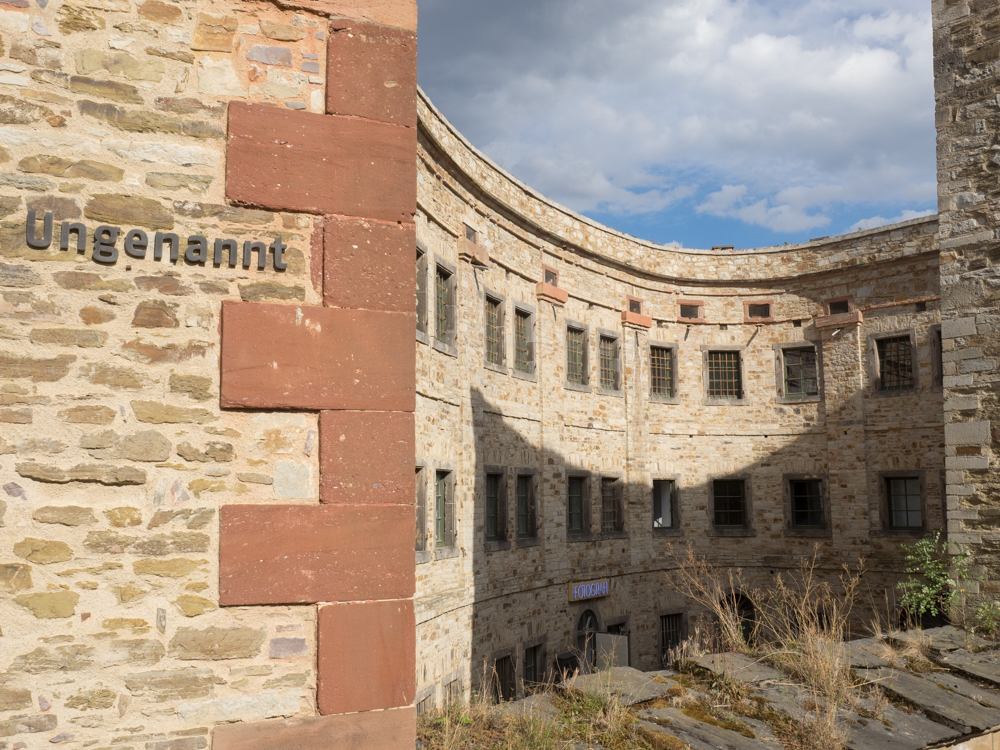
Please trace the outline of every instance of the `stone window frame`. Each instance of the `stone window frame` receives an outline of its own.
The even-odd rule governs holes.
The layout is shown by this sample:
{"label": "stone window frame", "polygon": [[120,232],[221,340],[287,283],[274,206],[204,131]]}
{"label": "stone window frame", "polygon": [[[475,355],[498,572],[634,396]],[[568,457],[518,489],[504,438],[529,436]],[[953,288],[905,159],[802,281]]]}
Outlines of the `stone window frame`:
{"label": "stone window frame", "polygon": [[[484,498],[483,513],[483,530],[482,534],[484,549],[487,553],[511,549],[509,517],[509,500],[508,479],[509,471],[507,467],[495,465],[483,465],[481,472],[477,472],[476,479],[476,496]],[[489,474],[501,475],[498,504],[499,538],[495,540],[486,540],[486,510],[485,506],[486,488],[486,477]]]}
{"label": "stone window frame", "polygon": [[943,391],[943,366],[944,358],[942,328],[942,324],[935,324],[930,327],[928,333],[928,340],[931,362],[931,389],[935,391]]}
{"label": "stone window frame", "polygon": [[[597,353],[598,357],[598,378],[596,394],[618,397],[624,397],[624,374],[623,359],[624,353],[623,338],[621,332],[597,327],[596,331],[598,339]],[[609,389],[602,386],[600,375],[600,344],[602,338],[615,341],[615,357],[613,363],[613,375],[617,387]]]}
{"label": "stone window frame", "polygon": [[[590,325],[566,318],[564,328],[563,360],[566,370],[563,385],[566,390],[588,393],[592,392],[591,380],[590,345]],[[568,333],[570,329],[583,332],[583,368],[584,384],[571,383],[569,379],[568,354]]]}
{"label": "stone window frame", "polygon": [[[777,342],[772,345],[775,355],[776,403],[783,404],[815,403],[823,401],[825,397],[823,378],[823,355],[821,342],[804,339],[799,341],[789,342]],[[785,395],[785,384],[784,351],[790,349],[804,349],[813,347],[816,354],[817,380],[818,393],[814,395]]]}
{"label": "stone window frame", "polygon": [[[566,513],[566,534],[568,542],[591,541],[594,539],[592,516],[593,518],[593,474],[589,470],[579,469],[567,469],[564,492]],[[569,479],[574,477],[584,479],[584,489],[582,501],[582,522],[583,530],[579,532],[570,532],[569,511]]]}
{"label": "stone window frame", "polygon": [[[458,513],[456,491],[458,469],[454,462],[437,461],[431,465],[434,472],[436,484],[436,476],[438,472],[449,472],[449,478],[446,485],[446,504],[445,513],[446,535],[448,523],[448,505],[451,505],[452,545],[445,544],[437,547],[437,539],[432,536],[434,543],[431,548],[435,561],[457,557],[459,553],[458,534]],[[434,519],[436,519],[436,506]],[[436,533],[436,520],[435,522],[435,535]],[[436,490],[435,492],[435,504],[436,502]]]}
{"label": "stone window frame", "polygon": [[[881,528],[877,534],[873,532],[873,536],[905,538],[923,538],[929,533],[930,529],[928,524],[926,470],[889,470],[877,472],[878,483],[879,517]],[[920,489],[920,501],[922,528],[918,529],[895,529],[890,526],[891,512],[889,507],[888,484],[887,480],[893,478],[918,478]]]}
{"label": "stone window frame", "polygon": [[676,537],[683,536],[681,504],[680,474],[674,474],[654,472],[651,476],[651,481],[673,481],[672,506],[671,505],[673,525],[668,528],[658,528],[652,526],[653,512],[653,491],[654,485],[650,484],[650,521],[653,538]]}
{"label": "stone window frame", "polygon": [[[868,335],[869,374],[870,382],[868,393],[875,398],[889,398],[917,393],[920,391],[918,351],[916,341],[916,332],[914,328],[872,333]],[[911,368],[913,383],[912,387],[906,389],[886,390],[881,390],[881,363],[878,355],[877,342],[882,339],[909,337],[911,350]]]}
{"label": "stone window frame", "polygon": [[[775,322],[775,312],[776,300],[772,298],[767,298],[763,299],[758,299],[744,300],[743,304],[744,324],[758,324],[771,323]],[[765,317],[750,317],[750,307],[754,305],[768,305],[769,310],[769,315]]]}
{"label": "stone window frame", "polygon": [[[671,405],[680,405],[679,348],[679,342],[664,342],[651,339],[647,339],[646,346],[646,357],[648,373],[647,381],[649,385],[648,394],[650,402]],[[653,348],[666,349],[670,351],[672,374],[673,396],[664,396],[654,394],[652,390],[652,352]]]}
{"label": "stone window frame", "polygon": [[[706,477],[708,518],[709,526],[706,536],[713,537],[753,537],[757,535],[754,526],[753,499],[753,492],[751,475],[747,473],[738,473],[734,474],[711,474]],[[745,528],[715,528],[714,485],[714,481],[744,481],[744,510]]]}
{"label": "stone window frame", "polygon": [[[829,482],[829,475],[825,473],[787,473],[782,475],[782,491],[784,511],[784,536],[789,537],[814,538],[832,538],[832,510],[830,501]],[[791,493],[791,481],[816,480],[821,481],[821,497],[823,506],[824,528],[798,528],[793,525],[794,520]]]}
{"label": "stone window frame", "polygon": [[[514,514],[513,539],[517,549],[537,546],[541,544],[541,515],[539,511],[540,500],[539,495],[540,486],[538,468],[517,467],[509,470],[514,479],[511,483],[514,495]],[[531,476],[532,496],[529,508],[529,526],[533,533],[525,537],[519,537],[517,527],[517,483],[520,476]]]}
{"label": "stone window frame", "polygon": [[430,253],[426,243],[418,239],[416,245],[417,258],[415,270],[416,282],[416,341],[430,346],[430,337],[428,331],[428,294],[429,286],[428,282],[430,263]]}
{"label": "stone window frame", "polygon": [[[623,471],[601,471],[596,474],[597,478],[598,491],[595,499],[592,491],[591,496],[594,502],[600,503],[601,512],[599,516],[599,530],[596,534],[596,538],[601,540],[628,539],[628,530],[626,522],[625,476]],[[621,529],[614,531],[603,531],[603,483],[605,479],[615,479],[615,487],[617,508]]]}
{"label": "stone window frame", "polygon": [[547,679],[550,670],[547,661],[548,657],[547,634],[523,641],[518,647],[520,659],[516,666],[518,676],[518,693],[523,696],[525,694],[524,687],[524,669],[526,662],[526,650],[532,648],[541,647],[540,656],[541,673],[539,677],[538,683],[544,683]]}
{"label": "stone window frame", "polygon": [[661,622],[662,618],[666,616],[673,616],[677,615],[681,616],[681,644],[689,637],[690,627],[690,617],[687,610],[680,610],[675,607],[671,608],[656,610],[656,624],[658,648],[658,659],[663,669],[671,669],[670,665],[663,663],[664,650],[663,636]]}
{"label": "stone window frame", "polygon": [[[509,375],[507,349],[507,296],[485,286],[483,292],[483,331],[484,335],[483,358],[483,364],[485,368],[504,375]],[[503,364],[497,365],[488,360],[488,336],[487,305],[490,299],[499,303],[499,325],[501,333],[501,357]]]}
{"label": "stone window frame", "polygon": [[[702,324],[706,322],[704,315],[705,307],[705,301],[692,299],[678,299],[677,304],[677,321],[680,323],[695,323]],[[699,311],[699,318],[686,318],[681,315],[681,310],[682,306],[696,306]]]}
{"label": "stone window frame", "polygon": [[823,304],[825,315],[843,314],[845,313],[833,313],[831,310],[831,305],[837,303],[844,302],[848,302],[848,313],[854,312],[856,310],[854,297],[851,295],[845,295],[824,300]]}
{"label": "stone window frame", "polygon": [[435,292],[434,298],[436,316],[436,275],[439,268],[449,274],[447,311],[448,321],[447,342],[442,342],[428,331],[432,345],[435,350],[452,357],[458,357],[457,336],[458,294],[458,267],[438,255],[434,255],[434,266]]}
{"label": "stone window frame", "polygon": [[[701,346],[703,370],[703,406],[742,406],[750,404],[746,379],[746,369],[745,354],[748,348],[744,345],[705,344]],[[739,352],[739,359],[741,390],[741,397],[737,399],[709,398],[709,352],[734,351]]]}
{"label": "stone window frame", "polygon": [[538,360],[537,327],[538,318],[536,307],[516,300],[513,304],[514,310],[514,315],[513,319],[515,327],[512,331],[512,352],[516,359],[516,319],[519,314],[526,314],[529,319],[528,336],[530,372],[525,372],[517,369],[512,359],[510,374],[514,377],[532,382],[538,383]]}
{"label": "stone window frame", "polygon": [[427,511],[428,507],[427,500],[427,479],[432,463],[418,456],[415,460],[415,468],[420,474],[420,484],[416,487],[416,477],[415,482],[415,523],[419,528],[420,522],[419,514],[422,505],[423,513],[423,550],[415,550],[415,561],[417,565],[428,563],[433,559],[433,551],[430,546],[431,536],[428,532],[429,515]]}

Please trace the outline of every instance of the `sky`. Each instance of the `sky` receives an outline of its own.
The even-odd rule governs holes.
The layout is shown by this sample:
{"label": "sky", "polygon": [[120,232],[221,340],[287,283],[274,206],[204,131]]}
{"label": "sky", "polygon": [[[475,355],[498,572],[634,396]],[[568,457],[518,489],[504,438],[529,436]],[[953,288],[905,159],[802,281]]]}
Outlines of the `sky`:
{"label": "sky", "polygon": [[749,248],[794,243],[914,218],[936,211],[934,107],[930,0],[419,0],[419,83],[434,103],[468,140],[510,173],[553,200],[623,232],[655,242],[699,249],[723,244]]}

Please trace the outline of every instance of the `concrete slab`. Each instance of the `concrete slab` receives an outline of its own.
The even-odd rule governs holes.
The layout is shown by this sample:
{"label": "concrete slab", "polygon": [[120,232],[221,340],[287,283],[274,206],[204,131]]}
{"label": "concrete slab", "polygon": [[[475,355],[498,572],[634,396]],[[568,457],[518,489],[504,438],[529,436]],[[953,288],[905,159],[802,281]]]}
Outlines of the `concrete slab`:
{"label": "concrete slab", "polygon": [[984,706],[969,698],[941,687],[932,680],[913,674],[885,668],[868,671],[868,678],[877,680],[884,689],[920,708],[929,718],[967,733],[983,730],[1000,725],[1000,710]]}
{"label": "concrete slab", "polygon": [[666,677],[651,675],[629,667],[618,667],[587,675],[580,675],[564,682],[565,687],[596,695],[618,694],[623,703],[629,706],[653,700],[667,694],[677,683]]}
{"label": "concrete slab", "polygon": [[729,750],[763,750],[772,746],[754,738],[750,738],[736,732],[696,720],[686,715],[679,710],[670,708],[659,708],[641,711],[639,717],[660,726],[660,732],[672,735],[694,747],[725,748]]}
{"label": "concrete slab", "polygon": [[939,661],[950,669],[955,670],[970,676],[983,680],[1000,687],[1000,652],[994,651],[975,653],[964,650],[956,650],[940,656]]}
{"label": "concrete slab", "polygon": [[709,654],[701,657],[695,662],[698,666],[716,674],[724,674],[733,679],[753,684],[758,684],[769,681],[776,681],[785,679],[784,675],[771,667],[738,653],[725,653],[721,654]]}

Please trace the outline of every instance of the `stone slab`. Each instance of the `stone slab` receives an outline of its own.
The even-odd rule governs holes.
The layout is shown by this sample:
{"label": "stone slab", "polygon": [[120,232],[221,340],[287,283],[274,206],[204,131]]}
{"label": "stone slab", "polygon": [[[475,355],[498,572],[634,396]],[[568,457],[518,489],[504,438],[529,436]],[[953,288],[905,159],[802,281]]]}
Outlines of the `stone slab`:
{"label": "stone slab", "polygon": [[933,680],[916,675],[886,668],[875,670],[868,670],[868,679],[875,678],[884,689],[917,706],[930,718],[964,732],[982,731],[991,727],[1000,726],[1000,710],[986,707],[971,699],[938,686]]}
{"label": "stone slab", "polygon": [[416,208],[416,181],[413,176],[416,157],[416,129],[359,119],[236,102],[229,105],[228,148],[226,162],[226,197],[237,203],[271,209],[367,218],[390,222],[412,223]]}
{"label": "stone slab", "polygon": [[988,707],[1000,708],[1000,693],[980,686],[956,674],[949,672],[935,671],[930,673],[924,673],[923,676],[946,690],[962,695]]}
{"label": "stone slab", "polygon": [[323,291],[326,306],[408,313],[415,311],[415,257],[416,237],[414,224],[391,224],[327,216],[324,228]]}
{"label": "stone slab", "polygon": [[994,644],[951,625],[915,631],[903,631],[893,636],[894,640],[905,642],[915,641],[921,643],[928,643],[932,649],[943,652],[964,649],[989,647]]}
{"label": "stone slab", "polygon": [[533,718],[551,721],[556,720],[560,714],[551,701],[547,694],[542,693],[529,696],[520,700],[503,703],[498,707],[501,713],[524,718]]}
{"label": "stone slab", "polygon": [[416,745],[415,716],[413,707],[399,709],[334,716],[312,717],[233,724],[216,727],[213,732],[212,745],[213,750],[323,750],[412,750]]}
{"label": "stone slab", "polygon": [[960,649],[943,654],[939,657],[938,661],[951,669],[973,677],[987,681],[994,685],[1000,687],[1000,652],[994,651],[974,653]]}
{"label": "stone slab", "polygon": [[[327,715],[401,707],[412,704],[416,692],[415,633],[415,618],[412,600],[401,600],[330,605],[320,608],[318,629],[317,700],[320,712]],[[349,679],[349,675],[364,675],[364,679]]]}
{"label": "stone slab", "polygon": [[415,314],[373,312],[274,304],[225,302],[222,314],[221,369],[221,403],[227,407],[282,409],[345,409],[413,412],[415,405]]}
{"label": "stone slab", "polygon": [[707,654],[696,660],[696,664],[700,667],[716,674],[724,674],[733,679],[753,684],[784,679],[784,675],[778,671],[764,664],[738,653],[725,653],[721,654]]}
{"label": "stone slab", "polygon": [[370,503],[411,505],[414,501],[415,422],[413,412],[389,412],[323,411],[320,417],[320,451],[321,473],[320,496],[322,502],[355,504]]}
{"label": "stone slab", "polygon": [[656,699],[666,694],[677,683],[663,678],[656,679],[645,673],[630,667],[617,667],[587,675],[579,675],[565,682],[565,687],[589,694],[598,695],[618,694],[622,702],[628,706]]}
{"label": "stone slab", "polygon": [[875,638],[868,638],[851,641],[845,644],[846,655],[849,665],[853,668],[861,668],[868,669],[888,666],[888,662],[875,654],[870,648],[880,642]]}
{"label": "stone slab", "polygon": [[220,508],[220,603],[225,606],[295,604],[412,598],[414,591],[413,539],[414,535],[414,514],[411,506],[290,505],[286,506],[231,505]]}
{"label": "stone slab", "polygon": [[715,748],[728,748],[732,750],[763,750],[771,745],[724,728],[705,723],[689,717],[680,710],[671,708],[657,708],[643,711],[639,714],[641,718],[646,719],[660,727],[660,732],[672,735],[688,743],[693,747],[704,746]]}

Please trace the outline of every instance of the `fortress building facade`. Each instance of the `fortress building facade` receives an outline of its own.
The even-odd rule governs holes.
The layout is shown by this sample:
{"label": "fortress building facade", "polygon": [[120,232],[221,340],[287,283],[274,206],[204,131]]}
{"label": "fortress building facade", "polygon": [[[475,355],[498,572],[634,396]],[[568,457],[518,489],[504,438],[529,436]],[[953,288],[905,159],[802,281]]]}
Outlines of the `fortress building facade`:
{"label": "fortress building facade", "polygon": [[998,302],[997,81],[1000,65],[996,3],[934,0],[939,182],[939,215],[794,246],[692,250],[643,243],[560,207],[514,179],[471,146],[416,87],[416,6],[408,0],[48,0],[7,0],[0,13],[0,748],[126,747],[144,750],[413,748],[415,714],[468,696],[494,670],[505,698],[562,665],[592,666],[600,648],[622,663],[649,670],[705,620],[677,588],[677,557],[685,547],[761,586],[815,554],[823,577],[865,558],[868,591],[891,598],[903,571],[903,543],[940,531],[973,552],[979,599],[997,596]]}

